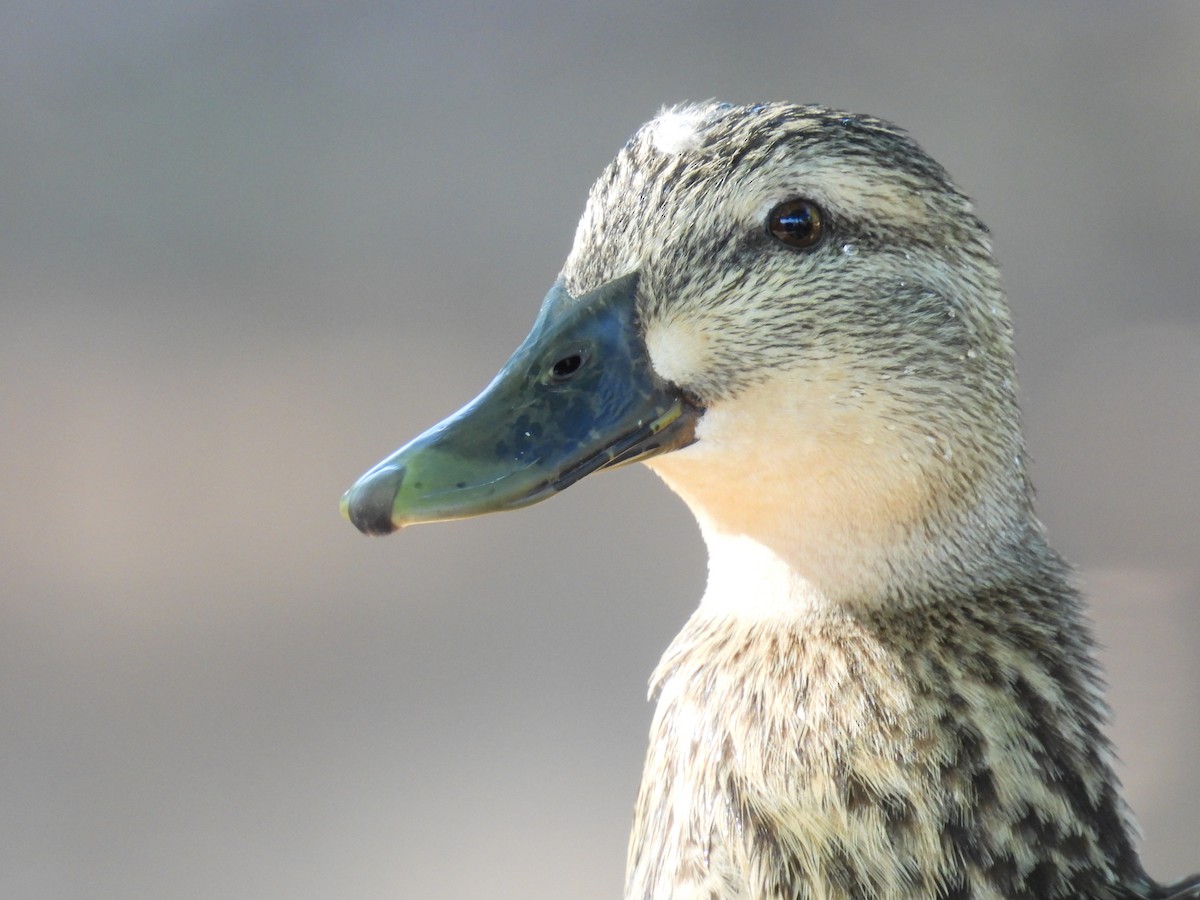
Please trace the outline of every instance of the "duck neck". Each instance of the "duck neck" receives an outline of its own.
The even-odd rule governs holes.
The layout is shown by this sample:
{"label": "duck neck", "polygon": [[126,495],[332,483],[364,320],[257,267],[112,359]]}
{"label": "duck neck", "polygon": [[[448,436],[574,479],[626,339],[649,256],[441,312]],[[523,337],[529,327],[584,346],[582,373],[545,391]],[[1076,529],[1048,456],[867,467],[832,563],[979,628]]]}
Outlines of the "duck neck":
{"label": "duck neck", "polygon": [[744,534],[731,534],[707,524],[702,527],[709,555],[707,586],[701,602],[701,611],[714,617],[728,616],[756,620],[785,620],[831,604],[829,596],[797,567],[794,560],[789,560],[755,538]]}
{"label": "duck neck", "polygon": [[732,523],[697,504],[693,506],[709,553],[709,576],[701,608],[754,620],[793,616],[824,607],[866,611],[884,608],[911,608],[969,596],[1006,584],[1061,572],[1060,562],[1044,540],[1039,523],[1020,504],[1003,502],[1003,494],[997,491],[970,507],[954,510],[939,507],[914,520],[892,520],[876,515],[861,515],[852,505],[794,510],[785,497],[775,509],[760,503],[761,517],[752,522],[740,518]]}
{"label": "duck neck", "polygon": [[893,419],[876,412],[873,419],[826,409],[820,422],[808,421],[819,408],[816,388],[781,379],[746,391],[734,402],[709,408],[697,429],[697,442],[691,447],[649,460],[649,464],[686,503],[696,517],[710,553],[710,580],[706,604],[748,602],[768,610],[791,604],[799,609],[819,603],[868,608],[922,603],[933,597],[960,596],[1047,567],[1053,560],[1032,510],[1019,433],[1012,418],[993,441],[978,442],[941,427],[936,432],[897,412]]}

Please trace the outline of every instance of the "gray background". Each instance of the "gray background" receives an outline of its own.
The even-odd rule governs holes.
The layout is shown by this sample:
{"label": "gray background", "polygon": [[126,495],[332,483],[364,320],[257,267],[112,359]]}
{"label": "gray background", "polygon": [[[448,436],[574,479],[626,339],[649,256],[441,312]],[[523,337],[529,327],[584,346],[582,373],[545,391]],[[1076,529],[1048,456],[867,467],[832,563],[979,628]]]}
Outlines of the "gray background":
{"label": "gray background", "polygon": [[365,540],[337,515],[338,496],[368,466],[476,393],[522,337],[567,251],[588,185],[630,132],[668,100],[813,100],[891,118],[909,128],[975,198],[993,230],[1015,311],[1027,424],[1046,525],[1089,585],[1111,682],[1122,774],[1144,829],[1147,864],[1163,878],[1200,868],[1200,471],[1200,4],[1079,1],[1055,4],[742,2],[432,4],[10,1],[0,6],[0,450],[0,780],[0,895],[4,898],[610,898],[619,896],[627,831],[651,708],[643,699],[647,674],[703,589],[704,551],[686,509],[644,469],[601,475],[530,511]]}

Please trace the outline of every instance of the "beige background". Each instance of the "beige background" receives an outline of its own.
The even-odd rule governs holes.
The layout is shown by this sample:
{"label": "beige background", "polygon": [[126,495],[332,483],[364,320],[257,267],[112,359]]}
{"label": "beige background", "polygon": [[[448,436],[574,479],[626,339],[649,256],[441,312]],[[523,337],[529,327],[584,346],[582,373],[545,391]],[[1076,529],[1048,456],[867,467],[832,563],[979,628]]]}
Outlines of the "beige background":
{"label": "beige background", "polygon": [[361,471],[478,391],[525,333],[568,248],[588,185],[630,132],[668,100],[813,100],[880,115],[906,125],[975,197],[994,234],[1015,311],[1028,428],[1044,520],[1089,585],[1111,682],[1124,781],[1146,832],[1145,859],[1164,878],[1200,868],[1200,4],[1072,0],[1034,14],[1029,4],[676,2],[425,4],[13,0],[0,6],[0,561],[0,896],[7,898],[616,898],[650,709],[643,698],[647,675],[703,588],[703,550],[687,511],[644,469],[601,475],[530,511],[366,540],[337,516],[337,498]]}

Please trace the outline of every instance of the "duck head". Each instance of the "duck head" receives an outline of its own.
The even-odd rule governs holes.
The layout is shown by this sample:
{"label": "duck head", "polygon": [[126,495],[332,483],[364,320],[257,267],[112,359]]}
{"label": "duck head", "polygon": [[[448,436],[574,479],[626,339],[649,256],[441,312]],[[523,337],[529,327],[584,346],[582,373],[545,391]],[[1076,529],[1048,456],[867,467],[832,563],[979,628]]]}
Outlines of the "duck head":
{"label": "duck head", "polygon": [[361,531],[380,534],[408,525],[521,507],[542,500],[596,470],[644,459],[686,500],[711,548],[710,594],[724,565],[785,573],[776,591],[811,590],[825,597],[876,596],[985,568],[1001,541],[1019,545],[1034,531],[1014,389],[1009,320],[985,227],[942,169],[903,132],[883,121],[806,106],[708,104],[667,109],[633,136],[592,188],[571,251],[528,337],[481,396],[371,469],[344,495],[343,511]]}

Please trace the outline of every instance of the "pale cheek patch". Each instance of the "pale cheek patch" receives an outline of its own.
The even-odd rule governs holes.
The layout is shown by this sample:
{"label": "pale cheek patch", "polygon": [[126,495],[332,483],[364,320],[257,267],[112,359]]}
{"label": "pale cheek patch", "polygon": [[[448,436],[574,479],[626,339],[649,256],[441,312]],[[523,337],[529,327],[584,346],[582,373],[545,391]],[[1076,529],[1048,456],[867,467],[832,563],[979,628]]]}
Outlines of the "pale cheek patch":
{"label": "pale cheek patch", "polygon": [[710,336],[695,322],[665,321],[651,324],[644,337],[654,371],[666,380],[678,385],[689,385],[708,370],[710,359]]}

